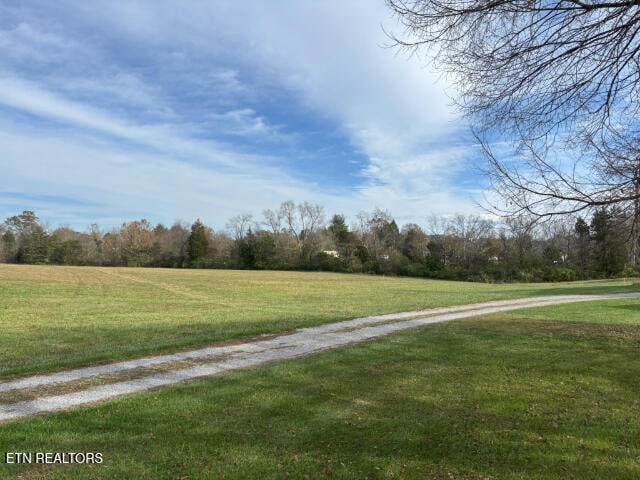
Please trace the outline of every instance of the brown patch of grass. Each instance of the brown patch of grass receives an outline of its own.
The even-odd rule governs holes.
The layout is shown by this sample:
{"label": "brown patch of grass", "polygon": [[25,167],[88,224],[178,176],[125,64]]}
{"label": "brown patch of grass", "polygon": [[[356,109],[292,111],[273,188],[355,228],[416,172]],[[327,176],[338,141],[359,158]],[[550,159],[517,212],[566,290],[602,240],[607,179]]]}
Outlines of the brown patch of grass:
{"label": "brown patch of grass", "polygon": [[44,385],[32,388],[26,388],[4,392],[0,392],[0,404],[6,404],[32,400],[42,397],[61,395],[81,391],[95,386],[113,384],[126,381],[144,378],[155,375],[225,360],[231,355],[215,355],[215,356],[167,362],[145,367],[139,367],[123,371],[83,378],[67,382],[59,382],[48,385]]}

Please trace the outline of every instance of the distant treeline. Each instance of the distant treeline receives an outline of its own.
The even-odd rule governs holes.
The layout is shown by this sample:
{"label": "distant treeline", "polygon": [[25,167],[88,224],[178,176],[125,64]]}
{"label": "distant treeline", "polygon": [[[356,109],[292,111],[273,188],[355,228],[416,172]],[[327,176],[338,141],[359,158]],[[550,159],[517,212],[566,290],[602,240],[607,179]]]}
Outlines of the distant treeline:
{"label": "distant treeline", "polygon": [[120,228],[104,231],[94,224],[84,233],[65,227],[47,229],[32,210],[7,218],[0,228],[0,261],[13,263],[114,266],[295,270],[314,270],[395,275],[475,281],[558,281],[619,276],[633,276],[638,274],[637,242],[628,218],[617,210],[604,208],[595,212],[591,218],[574,218],[535,229],[527,222],[512,219],[499,224],[483,217],[458,215],[450,218],[431,218],[426,228],[410,223],[400,228],[388,212],[377,210],[370,213],[359,213],[353,225],[348,225],[343,215],[335,214],[327,221],[321,205],[286,201],[276,210],[265,210],[260,219],[248,214],[238,215],[229,221],[225,232],[216,232],[197,219],[192,225],[177,222],[169,227],[159,224],[154,226],[144,219],[123,223]]}

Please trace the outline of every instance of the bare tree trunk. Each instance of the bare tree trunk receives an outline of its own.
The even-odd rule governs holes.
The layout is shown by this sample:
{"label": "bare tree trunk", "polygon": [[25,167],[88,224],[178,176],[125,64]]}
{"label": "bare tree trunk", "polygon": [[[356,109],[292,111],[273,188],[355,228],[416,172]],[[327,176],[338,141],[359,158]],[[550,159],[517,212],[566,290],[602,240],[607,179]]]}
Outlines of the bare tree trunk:
{"label": "bare tree trunk", "polygon": [[640,160],[634,172],[633,183],[635,196],[634,203],[633,217],[631,233],[632,263],[634,265],[638,265],[640,251],[640,234],[639,230],[640,214]]}

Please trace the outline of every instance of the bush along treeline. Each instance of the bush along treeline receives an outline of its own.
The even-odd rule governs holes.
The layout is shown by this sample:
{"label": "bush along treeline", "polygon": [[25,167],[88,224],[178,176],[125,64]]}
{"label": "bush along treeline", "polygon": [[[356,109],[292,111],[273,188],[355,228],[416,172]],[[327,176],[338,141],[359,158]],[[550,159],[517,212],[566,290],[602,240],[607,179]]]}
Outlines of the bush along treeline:
{"label": "bush along treeline", "polygon": [[611,208],[598,209],[591,218],[574,218],[535,228],[521,219],[512,219],[499,223],[477,216],[432,217],[425,228],[412,223],[400,227],[388,212],[379,210],[358,214],[353,224],[348,224],[344,216],[337,214],[327,219],[320,205],[285,201],[275,210],[264,210],[260,219],[247,213],[229,219],[225,231],[216,232],[199,220],[190,225],[178,222],[170,226],[153,225],[145,219],[125,222],[118,228],[103,232],[95,223],[82,233],[66,227],[48,229],[31,210],[8,218],[0,226],[0,261],[11,263],[116,266],[295,270],[314,270],[410,276],[475,281],[564,281],[638,275],[638,243],[632,223],[621,211]]}

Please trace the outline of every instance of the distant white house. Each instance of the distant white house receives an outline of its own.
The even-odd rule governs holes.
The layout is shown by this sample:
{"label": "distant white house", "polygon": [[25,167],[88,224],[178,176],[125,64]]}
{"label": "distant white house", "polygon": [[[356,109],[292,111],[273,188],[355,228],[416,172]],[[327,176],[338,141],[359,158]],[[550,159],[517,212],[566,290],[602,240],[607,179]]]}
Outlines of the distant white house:
{"label": "distant white house", "polygon": [[337,258],[339,257],[339,253],[335,250],[324,250],[321,252],[325,254],[328,256],[335,257],[333,258]]}

